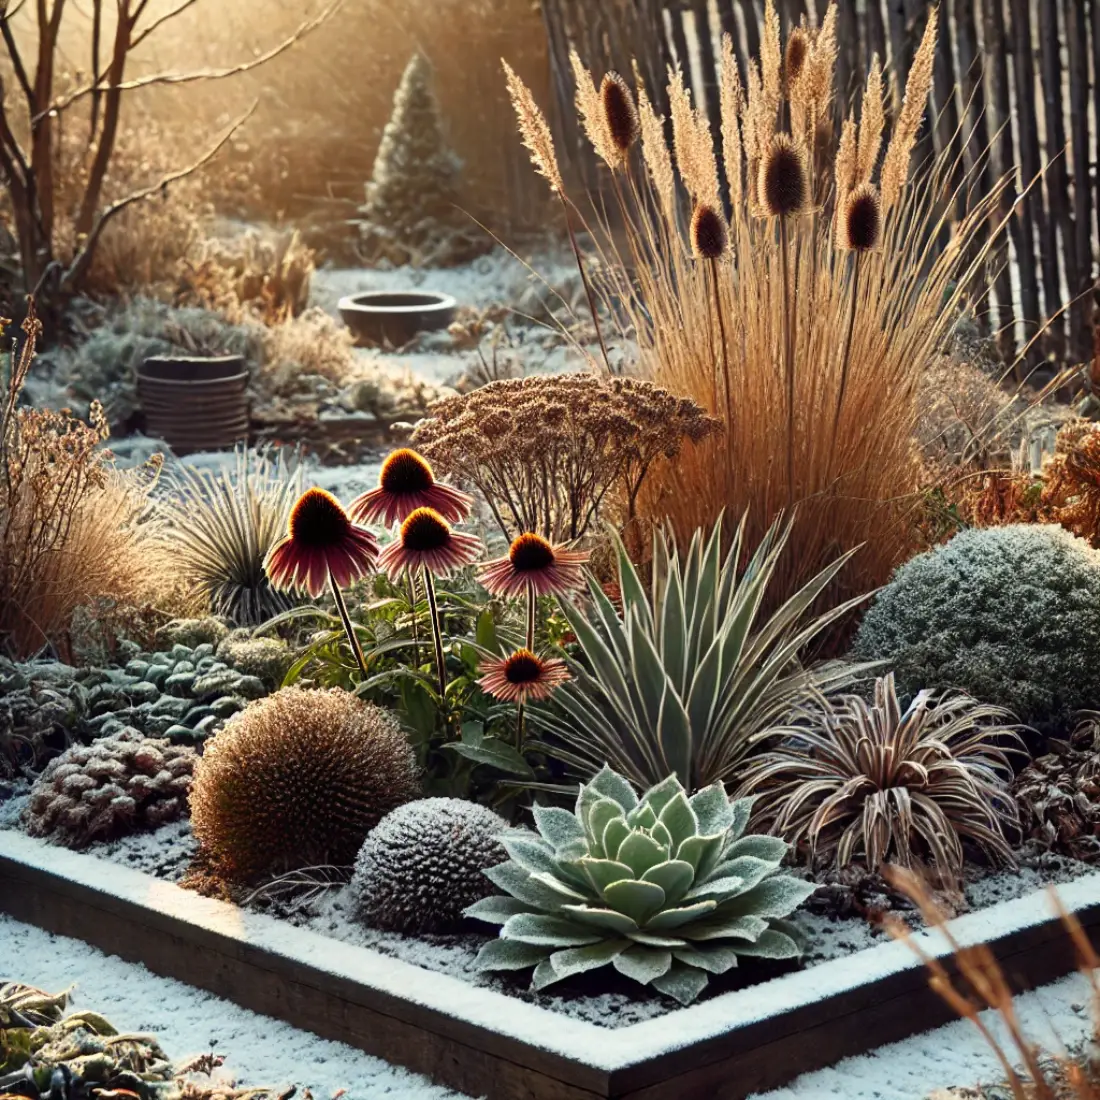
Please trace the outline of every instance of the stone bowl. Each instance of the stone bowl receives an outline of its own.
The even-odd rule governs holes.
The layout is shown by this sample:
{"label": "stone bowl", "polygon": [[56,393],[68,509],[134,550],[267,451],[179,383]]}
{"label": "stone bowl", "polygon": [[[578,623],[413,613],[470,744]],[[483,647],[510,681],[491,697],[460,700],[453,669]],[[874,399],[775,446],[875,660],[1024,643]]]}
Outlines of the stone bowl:
{"label": "stone bowl", "polygon": [[376,291],[347,296],[339,300],[338,307],[342,318],[360,346],[390,345],[399,348],[408,343],[418,332],[446,328],[454,318],[457,302],[453,296],[429,291],[403,291]]}

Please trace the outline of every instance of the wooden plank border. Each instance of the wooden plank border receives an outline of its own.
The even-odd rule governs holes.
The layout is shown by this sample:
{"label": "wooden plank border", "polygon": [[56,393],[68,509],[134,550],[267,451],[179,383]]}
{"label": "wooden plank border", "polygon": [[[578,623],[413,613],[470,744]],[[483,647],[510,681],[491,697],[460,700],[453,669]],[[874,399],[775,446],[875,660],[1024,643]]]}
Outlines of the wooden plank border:
{"label": "wooden plank border", "polygon": [[[464,1092],[497,1100],[654,1100],[663,1097],[736,1099],[784,1084],[798,1075],[946,1022],[951,1014],[927,986],[924,970],[904,944],[889,943],[626,1028],[608,1029],[570,1019],[534,1005],[206,898],[114,863],[52,847],[13,831],[0,831],[0,911],[60,935],[71,936],[248,1008],[367,1051]],[[1034,987],[1073,970],[1073,953],[1046,894],[1042,891],[952,921],[952,932],[962,944],[989,943],[1018,989]],[[1094,938],[1100,938],[1100,873],[1059,888],[1062,901]],[[949,955],[941,935],[921,933],[924,949],[942,958]],[[0,971],[10,965],[0,942]]]}

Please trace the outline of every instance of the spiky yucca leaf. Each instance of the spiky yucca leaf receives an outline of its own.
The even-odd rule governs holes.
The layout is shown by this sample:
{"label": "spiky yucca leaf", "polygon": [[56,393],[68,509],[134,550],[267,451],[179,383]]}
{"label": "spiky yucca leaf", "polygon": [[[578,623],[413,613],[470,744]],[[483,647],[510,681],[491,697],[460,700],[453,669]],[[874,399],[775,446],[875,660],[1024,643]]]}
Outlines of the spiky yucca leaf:
{"label": "spiky yucca leaf", "polygon": [[584,653],[585,664],[570,662],[575,679],[557,693],[553,704],[531,708],[532,722],[566,744],[539,744],[541,749],[566,761],[583,775],[593,775],[606,762],[633,782],[646,788],[672,773],[690,791],[730,778],[756,735],[780,723],[814,691],[827,692],[849,685],[873,665],[803,667],[798,657],[803,648],[861,601],[854,600],[814,617],[809,610],[855,551],[840,556],[766,618],[760,610],[792,525],[775,521],[741,573],[737,572],[744,545],[745,520],[738,526],[726,555],[722,554],[722,522],[720,518],[707,538],[698,530],[683,557],[668,533],[655,536],[651,588],[648,593],[621,542],[615,537],[624,613],[620,616],[596,581],[590,578],[591,611],[562,602],[562,610]]}
{"label": "spiky yucca leaf", "polygon": [[899,704],[892,673],[876,681],[872,705],[856,695],[846,697],[834,706],[822,699],[804,710],[800,724],[787,730],[774,748],[751,759],[738,794],[761,796],[754,823],[783,837],[813,860],[817,856],[834,859],[840,868],[862,858],[873,871],[888,860],[909,867],[926,860],[941,877],[958,879],[963,865],[962,839],[968,839],[997,860],[1013,863],[1006,832],[1018,829],[1017,807],[1008,790],[1013,775],[1008,755],[1023,747],[1009,712],[999,707],[980,704],[965,694],[920,692],[904,711]]}
{"label": "spiky yucca leaf", "polygon": [[579,793],[574,812],[559,808],[533,807],[538,834],[513,829],[500,837],[511,859],[485,873],[506,895],[485,899],[468,908],[465,915],[501,926],[499,938],[484,945],[477,959],[482,970],[516,970],[534,966],[532,987],[538,991],[568,977],[610,964],[621,974],[688,1004],[708,985],[708,974],[725,974],[741,956],[786,960],[802,954],[800,933],[784,919],[815,889],[813,884],[778,872],[788,845],[774,837],[743,835],[751,813],[751,798],[731,802],[719,782],[690,797],[675,776],[670,776],[640,797],[624,777],[605,767]]}
{"label": "spiky yucca leaf", "polygon": [[257,625],[292,606],[287,597],[272,590],[262,564],[269,549],[284,535],[291,508],[301,492],[301,475],[290,476],[281,456],[274,461],[239,448],[234,466],[216,472],[184,466],[175,475],[175,496],[162,506],[167,525],[166,537],[173,552],[175,565],[196,596],[208,604],[211,611],[241,625]]}

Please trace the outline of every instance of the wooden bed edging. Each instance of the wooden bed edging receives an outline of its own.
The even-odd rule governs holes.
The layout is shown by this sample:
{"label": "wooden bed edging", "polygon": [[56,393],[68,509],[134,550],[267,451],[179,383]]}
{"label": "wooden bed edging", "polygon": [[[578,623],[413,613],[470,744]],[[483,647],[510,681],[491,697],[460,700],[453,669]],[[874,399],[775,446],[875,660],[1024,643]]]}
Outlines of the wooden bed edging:
{"label": "wooden bed edging", "polygon": [[[734,1100],[781,1085],[802,1074],[948,1021],[952,1015],[927,986],[925,970],[905,944],[889,943],[628,1027],[609,1029],[571,1019],[534,1005],[206,898],[109,861],[56,848],[12,831],[0,831],[0,913],[85,942],[248,1008],[367,1051],[464,1092],[496,1100],[695,1100]],[[962,944],[989,942],[1017,988],[1028,988],[1059,978],[1074,969],[1073,951],[1045,891],[955,919],[950,928]],[[1095,938],[1100,934],[1100,873],[1058,888],[1062,903]],[[924,950],[941,957],[948,954],[941,935],[921,933]],[[0,977],[19,962],[8,958],[0,941]]]}

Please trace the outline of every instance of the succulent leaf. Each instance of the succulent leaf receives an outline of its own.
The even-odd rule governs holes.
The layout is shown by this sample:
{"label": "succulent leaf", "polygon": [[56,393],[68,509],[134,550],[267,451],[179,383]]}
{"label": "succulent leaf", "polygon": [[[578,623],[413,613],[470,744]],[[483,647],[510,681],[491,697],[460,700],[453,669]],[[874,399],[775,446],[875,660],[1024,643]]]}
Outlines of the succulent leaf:
{"label": "succulent leaf", "polygon": [[464,917],[476,919],[488,923],[502,925],[512,916],[529,911],[527,905],[517,898],[495,895],[481,900],[466,908],[463,912]]}
{"label": "succulent leaf", "polygon": [[500,840],[512,861],[531,874],[542,872],[552,874],[558,869],[553,848],[545,841],[530,832],[514,829],[501,835]]}
{"label": "succulent leaf", "polygon": [[626,814],[638,804],[638,797],[634,789],[627,780],[605,765],[601,771],[596,775],[589,786],[598,793],[617,802]]}
{"label": "succulent leaf", "polygon": [[635,943],[625,951],[617,955],[613,964],[616,970],[623,975],[644,985],[668,972],[672,964],[672,952],[664,948],[651,948]]}
{"label": "succulent leaf", "polygon": [[752,835],[736,841],[728,848],[725,854],[725,861],[722,866],[731,861],[742,856],[751,856],[778,864],[785,856],[788,846],[782,838],[762,835]]}
{"label": "succulent leaf", "polygon": [[603,896],[608,905],[629,916],[641,927],[665,904],[665,894],[661,887],[653,883],[630,879],[612,883],[603,891]]}
{"label": "succulent leaf", "polygon": [[592,885],[595,892],[602,896],[603,892],[610,883],[632,878],[632,869],[625,864],[612,860],[587,858],[580,861],[582,868]]}
{"label": "succulent leaf", "polygon": [[502,970],[517,970],[536,965],[545,957],[545,951],[537,946],[510,940],[497,939],[484,943],[477,957],[477,964],[481,969]]}
{"label": "succulent leaf", "polygon": [[705,900],[694,904],[671,909],[664,909],[648,922],[647,928],[652,931],[669,931],[686,926],[700,920],[713,912],[717,909],[717,902],[710,900]]}
{"label": "succulent leaf", "polygon": [[682,841],[698,833],[699,823],[682,788],[663,806],[659,814],[659,823],[669,832],[672,842],[672,850],[676,850]]}
{"label": "succulent leaf", "polygon": [[815,889],[814,883],[783,875],[767,879],[752,889],[722,905],[722,912],[731,915],[751,914],[764,918],[783,918],[809,897]]}
{"label": "succulent leaf", "polygon": [[578,923],[604,929],[610,932],[626,935],[639,930],[636,922],[624,913],[611,909],[600,909],[582,905],[568,905],[563,907],[563,911]]}
{"label": "succulent leaf", "polygon": [[533,881],[548,887],[563,899],[569,901],[584,901],[586,896],[561,880],[554,875],[547,872],[536,872],[530,876]]}
{"label": "succulent leaf", "polygon": [[651,986],[672,997],[683,1005],[691,1004],[708,984],[708,976],[704,971],[675,959],[673,965],[667,973],[653,980]]}
{"label": "succulent leaf", "polygon": [[691,946],[675,949],[674,956],[678,961],[711,973],[720,975],[737,966],[737,951],[729,945],[717,945]]}
{"label": "succulent leaf", "polygon": [[533,808],[534,819],[539,833],[560,854],[562,849],[575,842],[584,840],[584,828],[575,815],[564,809],[555,807],[547,807],[536,804]]}
{"label": "succulent leaf", "polygon": [[603,834],[602,845],[605,856],[609,859],[618,860],[621,845],[631,833],[631,828],[622,817],[617,817],[609,821]]}
{"label": "succulent leaf", "polygon": [[645,831],[634,831],[622,842],[617,855],[618,861],[626,864],[631,867],[634,878],[641,878],[648,869],[668,859],[669,852]]}
{"label": "succulent leaf", "polygon": [[544,885],[533,880],[528,872],[515,863],[509,862],[488,869],[484,873],[493,884],[526,904],[528,908],[552,913],[559,909],[563,900],[561,896]]}
{"label": "succulent leaf", "polygon": [[514,940],[533,945],[542,945],[554,947],[579,946],[597,942],[603,937],[565,918],[542,914],[519,914],[510,918],[502,928],[500,935],[505,939]]}
{"label": "succulent leaf", "polygon": [[561,980],[583,972],[599,968],[611,962],[628,947],[627,941],[605,941],[587,946],[560,950],[551,955],[549,961],[555,975],[555,980]]}
{"label": "succulent leaf", "polygon": [[665,893],[665,905],[677,905],[691,886],[694,879],[694,869],[691,864],[680,860],[666,860],[651,867],[645,871],[642,877],[644,881],[653,882],[660,886]]}

